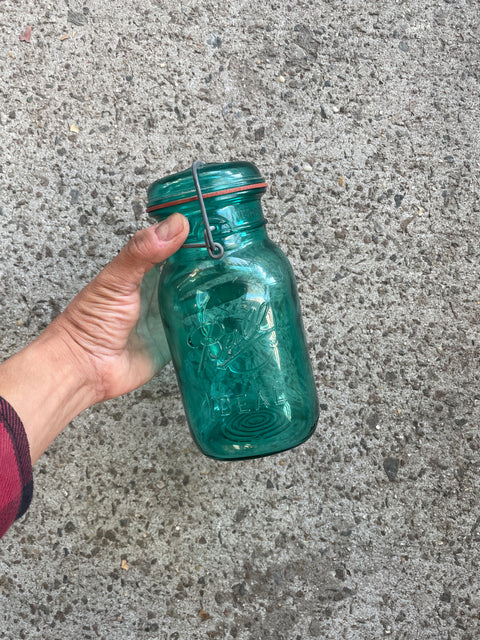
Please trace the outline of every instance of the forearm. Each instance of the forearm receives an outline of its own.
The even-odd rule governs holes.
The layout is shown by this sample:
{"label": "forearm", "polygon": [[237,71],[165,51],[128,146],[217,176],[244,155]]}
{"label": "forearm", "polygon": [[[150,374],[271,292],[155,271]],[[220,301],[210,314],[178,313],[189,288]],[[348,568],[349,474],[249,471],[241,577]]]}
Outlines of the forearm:
{"label": "forearm", "polygon": [[4,397],[14,408],[23,422],[29,443],[33,465],[55,438],[74,417],[95,402],[95,392],[85,372],[69,346],[67,338],[58,323],[53,323],[37,339],[11,358],[0,365],[0,396]]}

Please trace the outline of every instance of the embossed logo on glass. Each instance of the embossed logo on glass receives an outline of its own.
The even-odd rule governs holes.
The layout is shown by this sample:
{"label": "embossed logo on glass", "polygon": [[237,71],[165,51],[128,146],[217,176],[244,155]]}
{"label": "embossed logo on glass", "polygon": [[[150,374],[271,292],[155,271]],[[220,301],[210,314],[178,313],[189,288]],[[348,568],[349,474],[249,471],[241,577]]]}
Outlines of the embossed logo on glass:
{"label": "embossed logo on glass", "polygon": [[198,368],[199,374],[210,363],[214,362],[219,369],[227,369],[234,373],[245,373],[255,371],[263,367],[274,359],[278,364],[277,340],[273,316],[270,306],[266,301],[257,306],[248,301],[243,301],[232,309],[230,314],[219,317],[218,309],[208,310],[207,305],[210,298],[206,297],[199,308],[199,315],[200,323],[190,334],[188,340],[189,346],[200,352]]}

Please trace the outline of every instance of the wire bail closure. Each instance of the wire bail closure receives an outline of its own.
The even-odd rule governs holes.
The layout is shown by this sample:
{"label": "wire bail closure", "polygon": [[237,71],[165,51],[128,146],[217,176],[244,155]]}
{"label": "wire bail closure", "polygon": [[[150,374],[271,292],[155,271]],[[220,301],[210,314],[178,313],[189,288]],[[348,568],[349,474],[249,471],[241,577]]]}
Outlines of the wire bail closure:
{"label": "wire bail closure", "polygon": [[183,245],[183,248],[206,248],[210,257],[213,259],[217,260],[222,258],[224,254],[224,247],[219,243],[213,241],[212,231],[216,227],[210,224],[206,210],[197,172],[198,168],[206,164],[198,159],[192,163],[192,172],[194,184],[205,228],[204,233],[204,243],[187,243]]}

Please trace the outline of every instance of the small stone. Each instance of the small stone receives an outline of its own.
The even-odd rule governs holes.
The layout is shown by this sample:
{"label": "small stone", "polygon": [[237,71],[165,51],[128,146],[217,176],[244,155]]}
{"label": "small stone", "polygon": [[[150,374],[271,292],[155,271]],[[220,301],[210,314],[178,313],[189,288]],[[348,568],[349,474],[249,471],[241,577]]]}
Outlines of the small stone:
{"label": "small stone", "polygon": [[313,167],[308,163],[305,163],[303,167],[303,169],[304,171],[309,173],[313,171]]}
{"label": "small stone", "polygon": [[77,125],[76,124],[72,124],[70,127],[70,131],[77,134],[79,133],[79,129]]}
{"label": "small stone", "polygon": [[70,533],[74,531],[75,531],[76,528],[72,521],[68,521],[64,528],[64,529],[66,533]]}
{"label": "small stone", "polygon": [[67,19],[69,22],[77,26],[84,26],[86,22],[86,18],[84,14],[79,12],[71,11],[73,10],[68,10]]}
{"label": "small stone", "polygon": [[415,220],[415,216],[408,216],[410,217],[406,218],[400,222],[400,229],[401,229],[403,233],[407,233],[407,229],[409,224]]}
{"label": "small stone", "polygon": [[234,521],[238,523],[242,521],[247,516],[248,512],[248,508],[246,507],[241,507],[237,509],[237,510],[234,517]]}
{"label": "small stone", "polygon": [[396,194],[394,197],[395,205],[397,208],[400,207],[401,204],[404,198],[404,194]]}
{"label": "small stone", "polygon": [[372,413],[367,417],[366,422],[368,426],[372,428],[376,427],[379,423],[380,420],[378,414],[374,413]]}
{"label": "small stone", "polygon": [[254,136],[256,141],[260,141],[260,140],[264,139],[265,135],[265,127],[263,126],[261,126],[254,131]]}
{"label": "small stone", "polygon": [[312,620],[312,621],[309,626],[309,632],[312,637],[317,638],[323,637],[322,634],[322,626],[319,620]]}
{"label": "small stone", "polygon": [[19,36],[20,41],[27,42],[25,43],[30,43],[31,41],[32,27],[29,25],[27,25],[25,30],[23,34]]}
{"label": "small stone", "polygon": [[72,189],[70,192],[70,200],[71,204],[75,204],[78,203],[79,197],[79,190],[77,189]]}
{"label": "small stone", "polygon": [[132,204],[132,208],[136,220],[140,220],[144,213],[144,209],[143,205],[139,202],[135,200]]}
{"label": "small stone", "polygon": [[386,457],[383,462],[383,467],[386,474],[389,480],[393,482],[396,478],[398,473],[399,465],[400,467],[400,462],[398,458],[390,457]]}
{"label": "small stone", "polygon": [[278,78],[278,82],[283,83],[285,83],[285,77],[281,75]]}
{"label": "small stone", "polygon": [[450,164],[453,164],[455,161],[453,156],[449,155],[444,157],[444,161]]}
{"label": "small stone", "polygon": [[222,41],[221,37],[217,35],[213,34],[207,39],[207,44],[213,48],[213,49],[217,49],[221,47]]}
{"label": "small stone", "polygon": [[238,583],[232,586],[232,590],[236,596],[243,596],[245,595],[247,591],[246,587],[246,583],[244,580],[242,583]]}
{"label": "small stone", "polygon": [[407,52],[409,51],[409,47],[408,43],[404,40],[403,40],[398,44],[399,49],[405,52]]}

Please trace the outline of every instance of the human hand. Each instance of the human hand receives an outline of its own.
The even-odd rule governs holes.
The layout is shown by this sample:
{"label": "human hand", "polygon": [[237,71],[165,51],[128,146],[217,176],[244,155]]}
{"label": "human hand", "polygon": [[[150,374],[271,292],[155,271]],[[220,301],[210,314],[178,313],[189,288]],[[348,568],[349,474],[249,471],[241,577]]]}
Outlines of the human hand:
{"label": "human hand", "polygon": [[152,288],[157,284],[158,264],[179,249],[188,234],[188,220],[180,214],[174,214],[163,222],[138,232],[111,262],[74,299],[40,336],[21,351],[0,365],[0,393],[15,409],[23,422],[29,443],[32,463],[36,461],[63,428],[80,412],[96,403],[121,395],[138,387],[151,378],[157,369],[169,359],[169,352],[162,331],[152,334],[148,313],[139,320],[142,297],[146,300],[153,295]]}
{"label": "human hand", "polygon": [[99,402],[124,394],[144,384],[170,359],[170,354],[158,313],[157,288],[160,269],[158,263],[163,262],[182,245],[188,233],[188,221],[183,215],[175,214],[164,221],[136,233],[116,257],[80,292],[51,326],[51,330],[63,331],[73,353],[95,390],[95,402]]}

